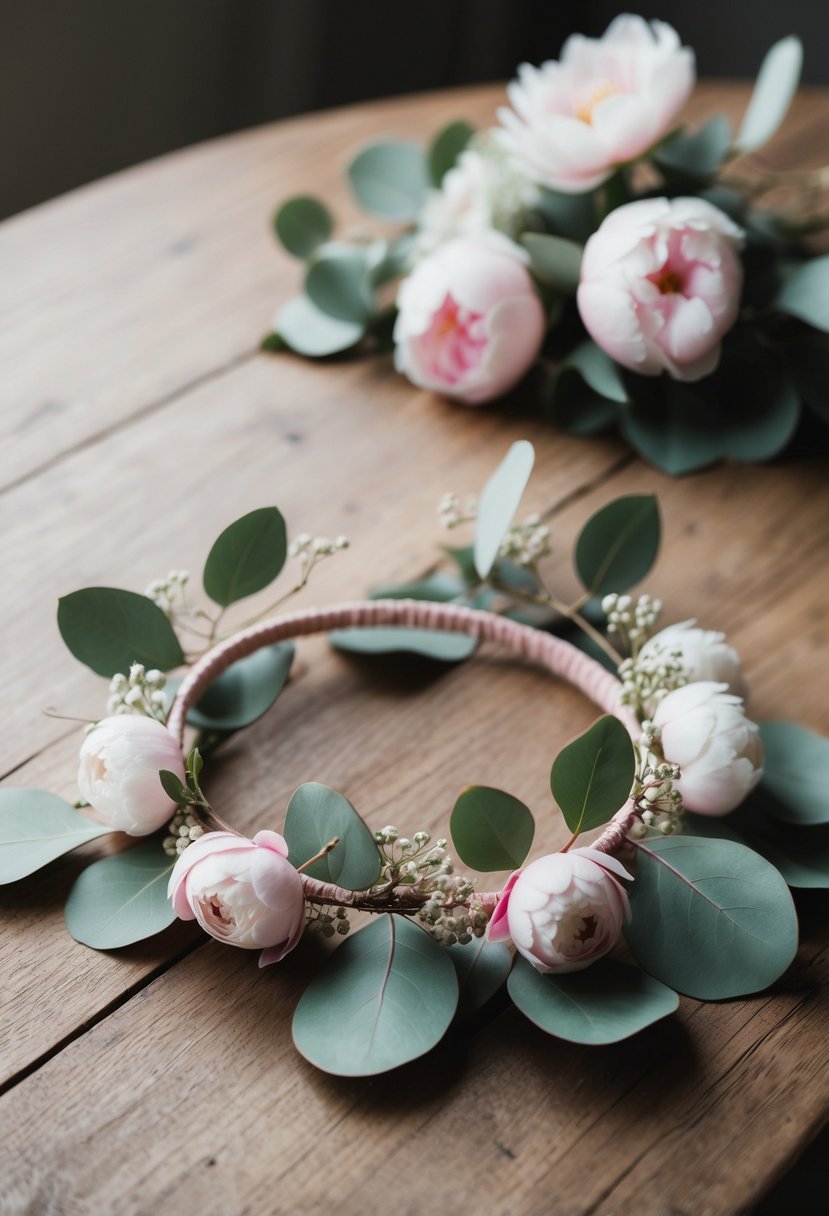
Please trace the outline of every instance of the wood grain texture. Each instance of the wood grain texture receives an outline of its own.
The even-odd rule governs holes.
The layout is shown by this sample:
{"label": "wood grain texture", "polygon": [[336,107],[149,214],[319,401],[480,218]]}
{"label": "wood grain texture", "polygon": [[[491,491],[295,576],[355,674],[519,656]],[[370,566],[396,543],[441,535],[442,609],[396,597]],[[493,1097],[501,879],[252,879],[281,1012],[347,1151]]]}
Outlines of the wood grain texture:
{"label": "wood grain texture", "polygon": [[[0,226],[3,379],[0,568],[9,573],[0,607],[3,687],[15,709],[0,738],[0,769],[7,785],[39,786],[73,797],[77,730],[39,714],[45,704],[88,716],[100,712],[103,684],[65,655],[54,624],[55,597],[85,584],[143,585],[172,566],[198,570],[214,535],[243,510],[278,501],[294,531],[349,534],[353,548],[320,568],[302,603],[352,598],[378,581],[419,575],[433,563],[440,540],[434,505],[444,490],[475,491],[513,438],[532,438],[539,454],[526,505],[550,519],[555,543],[549,575],[565,595],[573,586],[571,543],[585,517],[616,494],[657,491],[665,518],[666,548],[649,586],[664,599],[667,620],[694,613],[704,626],[725,629],[746,660],[755,717],[789,716],[827,734],[829,494],[825,465],[809,461],[766,468],[725,467],[674,482],[636,461],[617,440],[579,441],[552,433],[517,400],[505,411],[454,409],[395,378],[387,360],[316,365],[251,353],[275,306],[296,291],[299,266],[272,248],[266,220],[276,200],[300,188],[329,195],[344,218],[354,217],[338,178],[353,146],[378,133],[425,136],[448,116],[487,120],[501,91],[490,88],[381,103],[280,124],[186,151],[95,185]],[[206,943],[184,924],[138,946],[104,956],[70,942],[63,924],[63,900],[84,855],[52,865],[34,883],[2,889],[2,1022],[3,1204],[12,1213],[318,1212],[423,1212],[457,1198],[485,1213],[732,1214],[760,1197],[828,1117],[826,902],[800,898],[805,930],[797,963],[770,993],[713,1006],[683,999],[679,1016],[611,1049],[577,1049],[547,1038],[509,1009],[456,1034],[427,1060],[373,1081],[339,1081],[314,1072],[290,1044],[290,1013],[313,965],[313,942],[280,967],[259,973],[251,956]],[[208,768],[209,791],[218,809],[242,829],[279,825],[293,788],[311,778],[342,788],[373,826],[444,828],[455,793],[470,781],[503,786],[536,808],[542,848],[564,837],[548,793],[551,755],[593,716],[581,696],[495,651],[437,677],[354,663],[315,638],[302,644],[292,684],[277,706]],[[824,160],[829,100],[815,91],[800,97],[772,151],[781,166]],[[710,85],[699,90],[693,115],[742,110],[745,88]]]}

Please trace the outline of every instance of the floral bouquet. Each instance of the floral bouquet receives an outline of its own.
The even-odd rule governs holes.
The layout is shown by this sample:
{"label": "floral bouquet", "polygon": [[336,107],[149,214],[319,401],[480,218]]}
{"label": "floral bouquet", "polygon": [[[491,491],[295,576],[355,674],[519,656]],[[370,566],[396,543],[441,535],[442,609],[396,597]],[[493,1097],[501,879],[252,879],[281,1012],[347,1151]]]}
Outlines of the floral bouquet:
{"label": "floral bouquet", "polygon": [[442,128],[425,151],[410,143],[384,140],[361,150],[348,166],[348,180],[363,209],[397,226],[388,236],[355,231],[333,240],[334,220],[324,203],[310,196],[292,197],[277,210],[274,230],[286,249],[305,262],[304,293],[281,308],[262,346],[314,357],[393,346],[396,367],[415,384],[472,406],[500,397],[517,386],[536,363],[543,369],[545,410],[560,429],[585,436],[616,428],[646,458],[669,474],[687,473],[725,457],[752,462],[767,460],[785,449],[800,425],[821,430],[829,420],[829,259],[814,252],[814,237],[829,226],[824,200],[829,168],[788,174],[763,171],[748,158],[777,132],[798,85],[803,48],[794,36],[777,43],[767,54],[738,133],[718,114],[696,131],[678,126],[678,116],[695,85],[694,55],[667,24],[624,14],[598,40],[572,35],[557,61],[521,66],[494,129],[478,132],[461,120]]}

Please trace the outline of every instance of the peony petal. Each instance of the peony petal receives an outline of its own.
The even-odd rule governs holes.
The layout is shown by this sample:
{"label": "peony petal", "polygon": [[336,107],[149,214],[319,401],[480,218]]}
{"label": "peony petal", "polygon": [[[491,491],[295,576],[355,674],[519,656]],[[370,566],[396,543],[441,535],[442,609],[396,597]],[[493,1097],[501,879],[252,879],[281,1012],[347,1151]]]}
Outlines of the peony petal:
{"label": "peony petal", "polygon": [[510,936],[508,924],[508,909],[511,892],[522,871],[517,869],[508,879],[503,889],[486,929],[486,937],[488,941],[493,942],[508,940]]}

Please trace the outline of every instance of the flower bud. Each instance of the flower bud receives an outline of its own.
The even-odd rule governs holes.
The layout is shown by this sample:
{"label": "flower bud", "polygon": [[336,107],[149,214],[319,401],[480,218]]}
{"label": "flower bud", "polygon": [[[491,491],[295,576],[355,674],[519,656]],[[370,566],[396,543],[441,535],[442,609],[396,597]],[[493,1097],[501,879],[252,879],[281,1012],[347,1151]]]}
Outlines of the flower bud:
{"label": "flower bud", "polygon": [[677,655],[689,682],[714,681],[726,684],[730,692],[745,697],[745,682],[742,674],[739,655],[725,640],[724,633],[697,628],[694,619],[669,626],[653,636],[642,648],[638,659],[643,666],[656,665],[660,658]]}
{"label": "flower bud", "polygon": [[91,817],[115,830],[138,836],[153,832],[170,819],[175,811],[175,803],[166,795],[159,778],[159,770],[172,770],[183,782],[185,778],[184,764],[178,742],[163,724],[150,717],[126,713],[103,719],[84,737],[79,759],[78,784],[81,796],[89,805],[87,812]]}

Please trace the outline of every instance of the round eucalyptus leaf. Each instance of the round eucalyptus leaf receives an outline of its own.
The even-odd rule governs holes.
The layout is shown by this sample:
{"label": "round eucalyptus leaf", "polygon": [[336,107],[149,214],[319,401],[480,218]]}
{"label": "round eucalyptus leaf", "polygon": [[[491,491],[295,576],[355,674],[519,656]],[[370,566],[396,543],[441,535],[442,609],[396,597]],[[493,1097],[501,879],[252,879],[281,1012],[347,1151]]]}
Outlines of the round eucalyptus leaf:
{"label": "round eucalyptus leaf", "polygon": [[66,905],[66,921],[69,932],[77,941],[94,948],[104,950],[122,947],[152,936],[170,925],[176,918],[167,895],[167,887],[174,861],[164,853],[158,840],[152,839],[143,842],[125,852],[101,859],[85,869],[72,887]]}
{"label": "round eucalyptus leaf", "polygon": [[267,507],[252,511],[229,525],[215,541],[208,555],[203,572],[204,590],[214,602],[224,607],[253,594],[269,585],[281,571],[287,557],[287,539],[284,519],[276,507]]}
{"label": "round eucalyptus leaf", "polygon": [[58,625],[63,640],[74,656],[101,676],[110,677],[115,674],[128,672],[131,665],[136,662],[165,671],[183,664],[185,659],[180,643],[169,620],[161,609],[146,596],[116,588],[92,587],[75,592],[61,598],[58,605]]}
{"label": "round eucalyptus leaf", "polygon": [[340,353],[355,346],[365,336],[365,325],[361,322],[338,320],[317,308],[305,295],[290,300],[280,309],[274,321],[274,329],[292,351],[307,357],[320,358]]}
{"label": "round eucalyptus leaf", "polygon": [[401,222],[415,219],[425,203],[429,182],[427,162],[422,150],[416,145],[401,141],[379,141],[362,150],[347,167],[348,179],[358,201],[364,209],[388,220]]}
{"label": "round eucalyptus leaf", "polygon": [[567,433],[582,436],[597,434],[619,420],[620,406],[627,402],[627,393],[617,365],[592,341],[583,343],[572,352],[560,366],[551,383],[551,421]]}
{"label": "round eucalyptus leaf", "polygon": [[631,389],[632,405],[619,417],[622,433],[631,445],[657,468],[673,476],[679,476],[707,467],[723,458],[726,453],[726,446],[722,416],[717,414],[695,387],[671,381],[654,389],[642,383],[643,378],[631,376],[625,379]]}
{"label": "round eucalyptus leaf", "polygon": [[458,980],[447,950],[435,943],[422,929],[398,916],[382,915],[348,938],[331,956],[300,999],[293,1017],[293,1038],[298,1051],[317,1068],[339,1076],[370,1076],[389,1071],[423,1055],[440,1041],[451,1022],[458,1004]]}
{"label": "round eucalyptus leaf", "polygon": [[313,304],[324,313],[338,320],[364,326],[374,311],[374,299],[370,284],[369,269],[364,250],[344,244],[331,244],[320,249],[309,264],[305,279],[305,292]]}
{"label": "round eucalyptus leaf", "polygon": [[456,120],[443,127],[431,141],[428,152],[428,162],[431,185],[440,189],[445,174],[454,167],[460,155],[468,145],[475,132],[474,127],[464,120]]}
{"label": "round eucalyptus leaf", "polygon": [[686,833],[691,836],[734,840],[746,845],[765,858],[779,871],[789,886],[798,889],[829,890],[829,825],[802,827],[780,821],[772,817],[758,800],[755,792],[737,811],[723,818],[686,814]]}
{"label": "round eucalyptus leaf", "polygon": [[661,526],[658,504],[655,495],[631,495],[618,498],[602,508],[588,520],[577,540],[574,559],[577,572],[586,589],[594,596],[602,596],[611,592],[622,593],[645,577],[652,567],[659,550]]}
{"label": "round eucalyptus leaf", "polygon": [[274,217],[274,227],[277,237],[288,252],[300,259],[307,259],[321,245],[329,240],[333,229],[333,219],[329,210],[320,200],[312,196],[300,195],[289,199],[281,205]]}
{"label": "round eucalyptus leaf", "polygon": [[446,571],[439,570],[408,583],[394,585],[386,584],[375,587],[371,593],[371,599],[411,599],[444,603],[453,601],[464,594],[467,589],[467,584],[459,575]]}
{"label": "round eucalyptus leaf", "polygon": [[797,917],[787,885],[777,869],[752,849],[731,840],[700,839],[683,835],[649,840],[646,846],[638,846],[636,878],[629,892],[632,918],[624,933],[638,962],[654,976],[687,995],[706,1000],[726,999],[765,989],[787,969],[796,954],[798,935]]}
{"label": "round eucalyptus leaf", "polygon": [[332,882],[349,890],[359,891],[369,888],[377,881],[380,871],[380,855],[373,835],[357,812],[342,794],[322,784],[310,782],[299,787],[291,798],[286,815],[283,833],[289,848],[289,859],[294,866],[302,865],[317,854],[336,836],[340,841],[331,852],[307,868],[306,873],[324,882]]}
{"label": "round eucalyptus leaf", "polygon": [[264,648],[233,664],[210,685],[197,704],[188,711],[187,722],[202,732],[233,732],[245,728],[262,717],[278,698],[288,680],[294,656],[294,646],[289,643],[282,643]]}
{"label": "round eucalyptus leaf", "polygon": [[579,282],[581,265],[584,249],[581,244],[565,238],[553,235],[529,232],[521,235],[521,243],[529,254],[531,269],[539,280],[564,295],[575,295]]}
{"label": "round eucalyptus leaf", "polygon": [[471,657],[478,645],[478,640],[464,634],[425,629],[391,626],[381,627],[356,628],[333,631],[329,634],[329,640],[337,649],[356,654],[378,654],[411,653],[442,662],[461,662]]}
{"label": "round eucalyptus leaf", "polygon": [[462,1021],[472,1016],[489,1001],[507,979],[513,964],[513,957],[508,947],[502,943],[489,943],[483,936],[465,944],[456,944],[448,949],[449,958],[455,968],[459,985],[459,999],[456,1017]]}
{"label": "round eucalyptus leaf", "polygon": [[682,131],[663,144],[654,157],[658,165],[670,175],[704,181],[712,176],[723,162],[731,146],[731,128],[728,118],[722,115],[715,115],[696,131],[690,133]]}
{"label": "round eucalyptus leaf", "polygon": [[93,822],[56,795],[37,789],[2,788],[0,792],[0,884],[13,882],[34,872],[60,856],[99,836],[111,833],[111,828]]}
{"label": "round eucalyptus leaf", "polygon": [[486,579],[494,564],[502,541],[512,521],[526,487],[534,462],[534,450],[532,444],[525,440],[519,440],[513,444],[504,459],[486,483],[479,500],[474,547],[474,563],[478,574],[482,580]]}
{"label": "round eucalyptus leaf", "polygon": [[735,145],[737,150],[742,153],[752,152],[767,142],[777,132],[787,113],[798,86],[802,65],[803,49],[799,39],[789,35],[772,46],[763,60]]}
{"label": "round eucalyptus leaf", "polygon": [[579,834],[605,824],[625,803],[630,795],[635,775],[636,761],[632,741],[625,726],[613,715],[605,715],[559,753],[553,764],[551,774],[551,790],[570,831]]}
{"label": "round eucalyptus leaf", "polygon": [[532,844],[535,828],[533,816],[525,804],[515,797],[500,790],[484,786],[472,786],[463,791],[456,801],[451,815],[450,828],[454,847],[463,863],[482,873],[518,869],[526,859]]}
{"label": "round eucalyptus leaf", "polygon": [[776,302],[777,308],[800,319],[819,330],[829,333],[829,254],[803,262],[786,275]]}
{"label": "round eucalyptus leaf", "polygon": [[790,823],[802,825],[829,824],[829,740],[793,722],[773,721],[761,725],[760,732],[764,748],[764,772],[761,789],[773,796],[765,805],[773,816]]}
{"label": "round eucalyptus leaf", "polygon": [[584,970],[563,974],[541,974],[525,958],[518,956],[508,979],[509,995],[519,1010],[532,1022],[547,1033],[570,1042],[587,1045],[605,1045],[629,1038],[648,1026],[676,1011],[679,1003],[677,993],[640,969],[608,958],[600,959]]}
{"label": "round eucalyptus leaf", "polygon": [[599,220],[597,200],[597,193],[593,191],[571,194],[558,192],[542,188],[539,192],[537,208],[550,230],[558,235],[583,244],[595,230]]}

